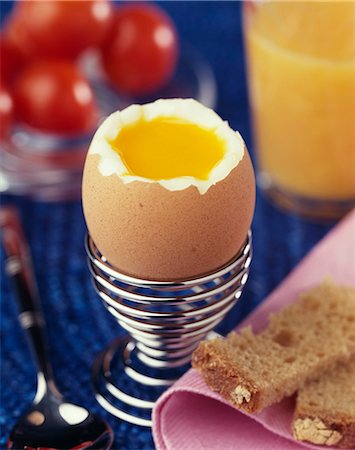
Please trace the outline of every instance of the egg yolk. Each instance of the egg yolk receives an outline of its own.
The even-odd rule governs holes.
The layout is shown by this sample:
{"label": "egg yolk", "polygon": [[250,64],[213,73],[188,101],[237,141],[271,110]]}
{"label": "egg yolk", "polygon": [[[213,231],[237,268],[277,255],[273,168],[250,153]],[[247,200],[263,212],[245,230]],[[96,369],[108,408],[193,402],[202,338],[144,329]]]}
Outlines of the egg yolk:
{"label": "egg yolk", "polygon": [[175,118],[167,118],[163,117],[149,121],[139,121],[122,129],[114,140],[110,143],[120,156],[127,169],[129,175],[133,175],[155,180],[168,179],[185,176],[189,176],[203,180],[207,180],[212,169],[223,157],[225,152],[225,145],[222,139],[218,138],[213,131],[205,129],[190,122]]}

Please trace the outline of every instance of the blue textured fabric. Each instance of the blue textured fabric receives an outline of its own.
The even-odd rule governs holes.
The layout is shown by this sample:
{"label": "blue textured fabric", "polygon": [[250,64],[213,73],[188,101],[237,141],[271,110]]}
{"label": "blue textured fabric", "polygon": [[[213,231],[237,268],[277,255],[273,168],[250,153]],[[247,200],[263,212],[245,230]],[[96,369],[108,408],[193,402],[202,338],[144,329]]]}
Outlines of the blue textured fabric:
{"label": "blue textured fabric", "polygon": [[[94,398],[91,383],[91,368],[95,355],[121,332],[117,324],[104,307],[92,288],[84,251],[85,226],[80,202],[51,204],[40,203],[24,199],[3,198],[3,202],[15,203],[19,207],[32,251],[35,269],[48,327],[48,338],[57,381],[60,388],[69,400],[84,405],[107,419],[115,433],[114,449],[154,449],[150,431],[126,424],[115,419],[103,411]],[[218,112],[242,133],[251,149],[241,32],[239,2],[180,2],[160,2],[172,16],[183,39],[197,48],[211,62],[218,82]],[[293,215],[282,212],[271,205],[258,193],[256,212],[253,226],[255,250],[250,277],[241,299],[219,328],[222,333],[228,332],[271,291],[328,230],[330,226],[309,223]],[[1,276],[1,375],[0,448],[4,449],[8,434],[16,420],[33,398],[35,387],[35,372],[25,336],[18,323],[16,302],[6,278]],[[4,10],[7,5],[1,1]],[[3,254],[1,261],[3,274]]]}

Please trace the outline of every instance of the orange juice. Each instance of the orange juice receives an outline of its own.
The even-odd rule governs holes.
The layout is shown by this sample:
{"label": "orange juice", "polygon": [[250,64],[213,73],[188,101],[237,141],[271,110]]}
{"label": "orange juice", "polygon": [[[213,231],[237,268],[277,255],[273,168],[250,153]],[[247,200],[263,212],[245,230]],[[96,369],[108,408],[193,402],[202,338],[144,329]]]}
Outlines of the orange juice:
{"label": "orange juice", "polygon": [[244,28],[248,67],[248,79],[255,138],[260,172],[269,183],[284,192],[307,199],[347,202],[348,206],[355,205],[355,2],[331,1],[333,2],[249,2],[244,5]]}

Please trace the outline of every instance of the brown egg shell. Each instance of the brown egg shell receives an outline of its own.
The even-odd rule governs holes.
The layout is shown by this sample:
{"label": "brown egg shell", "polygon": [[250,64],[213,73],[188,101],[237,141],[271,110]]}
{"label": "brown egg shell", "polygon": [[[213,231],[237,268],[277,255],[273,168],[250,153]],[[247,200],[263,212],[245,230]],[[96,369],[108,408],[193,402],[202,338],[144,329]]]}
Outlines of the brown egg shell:
{"label": "brown egg shell", "polygon": [[98,167],[100,156],[88,154],[85,165],[83,181],[83,207],[88,228],[92,238],[100,251],[119,272],[134,277],[148,280],[167,281],[184,280],[212,272],[224,265],[237,254],[246,238],[253,216],[255,200],[255,178],[249,155],[246,149],[243,158],[227,177],[214,185],[202,196],[194,185],[181,191],[170,191],[156,183],[133,182],[125,185],[117,175],[103,176],[99,171]]}

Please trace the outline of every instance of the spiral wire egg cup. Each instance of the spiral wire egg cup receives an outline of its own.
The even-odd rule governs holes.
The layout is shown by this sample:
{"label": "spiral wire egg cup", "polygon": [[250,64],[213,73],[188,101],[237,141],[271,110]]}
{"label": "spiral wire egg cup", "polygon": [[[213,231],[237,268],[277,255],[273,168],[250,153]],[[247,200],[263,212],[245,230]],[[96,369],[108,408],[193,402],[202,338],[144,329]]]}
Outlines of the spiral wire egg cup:
{"label": "spiral wire egg cup", "polygon": [[95,288],[109,311],[129,334],[117,339],[96,358],[93,370],[94,385],[97,401],[108,411],[115,416],[132,424],[148,427],[152,426],[151,413],[155,402],[163,391],[188,369],[192,354],[201,339],[215,335],[212,330],[219,324],[241,295],[244,286],[247,280],[252,256],[252,236],[249,230],[246,241],[236,256],[227,265],[212,273],[197,278],[180,281],[166,282],[143,280],[127,276],[114,269],[99,252],[92,239],[88,235],[86,242],[89,266]]}

